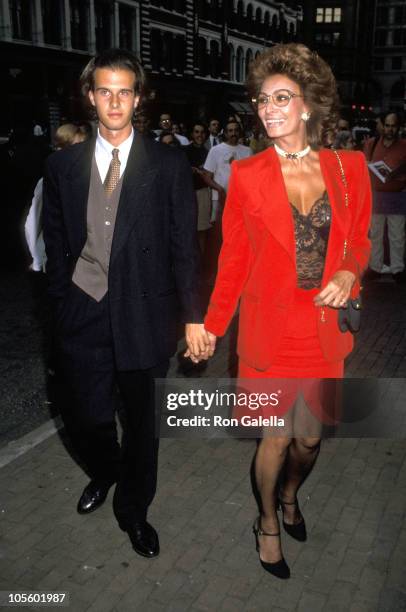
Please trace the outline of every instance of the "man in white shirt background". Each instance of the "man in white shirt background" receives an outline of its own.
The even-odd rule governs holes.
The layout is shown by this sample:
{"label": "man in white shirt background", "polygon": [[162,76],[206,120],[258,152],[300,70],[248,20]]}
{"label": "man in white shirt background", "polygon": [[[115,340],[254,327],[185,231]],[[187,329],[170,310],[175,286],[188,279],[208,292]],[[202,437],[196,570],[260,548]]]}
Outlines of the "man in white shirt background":
{"label": "man in white shirt background", "polygon": [[[252,155],[252,150],[248,147],[238,143],[240,136],[240,125],[236,122],[230,122],[225,125],[224,133],[225,141],[211,148],[205,161],[204,168],[209,174],[211,178],[227,192],[228,185],[231,169],[231,165],[232,161],[246,158]],[[212,215],[211,220],[214,224],[221,217],[222,207],[224,203],[220,201],[218,191],[212,190]]]}

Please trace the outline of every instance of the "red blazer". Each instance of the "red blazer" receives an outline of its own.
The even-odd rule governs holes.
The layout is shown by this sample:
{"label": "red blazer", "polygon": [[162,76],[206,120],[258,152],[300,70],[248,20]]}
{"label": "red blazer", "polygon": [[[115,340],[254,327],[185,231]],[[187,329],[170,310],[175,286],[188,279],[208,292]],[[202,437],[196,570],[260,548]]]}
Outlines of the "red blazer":
{"label": "red blazer", "polygon": [[[224,335],[241,297],[238,345],[238,354],[243,361],[256,369],[265,370],[271,366],[284,333],[287,320],[287,309],[292,303],[297,282],[295,255],[294,224],[280,165],[276,151],[272,148],[247,159],[233,162],[227,198],[223,216],[223,243],[219,259],[218,275],[205,320],[206,329],[218,336]],[[357,276],[352,295],[358,295],[360,277],[369,260],[370,242],[367,237],[370,222],[371,208],[370,180],[364,155],[360,152],[339,151],[348,185],[349,205],[345,205],[345,190],[341,177],[338,161],[333,151],[324,148],[320,153],[320,164],[332,210],[332,218],[322,284],[323,288],[338,270],[349,270]],[[337,325],[338,309],[320,308],[318,325],[320,341],[325,358],[329,361],[342,360],[353,348],[353,334],[340,332]]]}

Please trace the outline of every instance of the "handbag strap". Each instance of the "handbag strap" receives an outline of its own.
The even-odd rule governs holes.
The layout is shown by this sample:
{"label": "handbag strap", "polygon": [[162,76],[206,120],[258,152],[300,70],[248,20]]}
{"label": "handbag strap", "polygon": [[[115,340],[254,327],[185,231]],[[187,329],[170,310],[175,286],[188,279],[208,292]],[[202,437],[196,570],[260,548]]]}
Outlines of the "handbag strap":
{"label": "handbag strap", "polygon": [[345,200],[345,205],[348,209],[349,203],[348,185],[347,181],[342,163],[342,161],[336,149],[333,149],[333,153],[334,153],[337,159],[339,165],[341,178],[342,182],[344,186],[345,192],[344,196]]}

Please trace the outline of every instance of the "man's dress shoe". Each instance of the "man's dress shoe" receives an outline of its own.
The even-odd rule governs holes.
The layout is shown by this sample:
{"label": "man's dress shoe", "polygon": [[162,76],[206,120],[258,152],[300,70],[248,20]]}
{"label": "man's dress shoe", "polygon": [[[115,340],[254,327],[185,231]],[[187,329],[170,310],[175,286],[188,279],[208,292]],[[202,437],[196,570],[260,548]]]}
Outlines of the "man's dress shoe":
{"label": "man's dress shoe", "polygon": [[99,482],[95,480],[91,480],[89,484],[85,488],[79,500],[77,507],[77,512],[80,514],[87,514],[94,511],[103,504],[113,483],[108,484]]}
{"label": "man's dress shoe", "polygon": [[128,534],[134,550],[139,554],[145,557],[150,558],[158,556],[160,549],[158,535],[155,529],[146,521],[142,521],[134,524],[131,528],[127,530]]}

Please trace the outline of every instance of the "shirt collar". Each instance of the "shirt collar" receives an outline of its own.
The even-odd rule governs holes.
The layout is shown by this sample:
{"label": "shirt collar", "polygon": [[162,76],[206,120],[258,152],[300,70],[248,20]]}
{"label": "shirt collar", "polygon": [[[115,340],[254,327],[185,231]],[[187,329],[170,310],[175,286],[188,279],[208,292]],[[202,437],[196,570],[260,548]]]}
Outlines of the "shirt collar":
{"label": "shirt collar", "polygon": [[113,149],[117,148],[122,155],[128,156],[133,141],[134,135],[134,130],[132,129],[130,136],[118,146],[114,146],[101,136],[99,129],[97,133],[96,145],[111,156]]}

